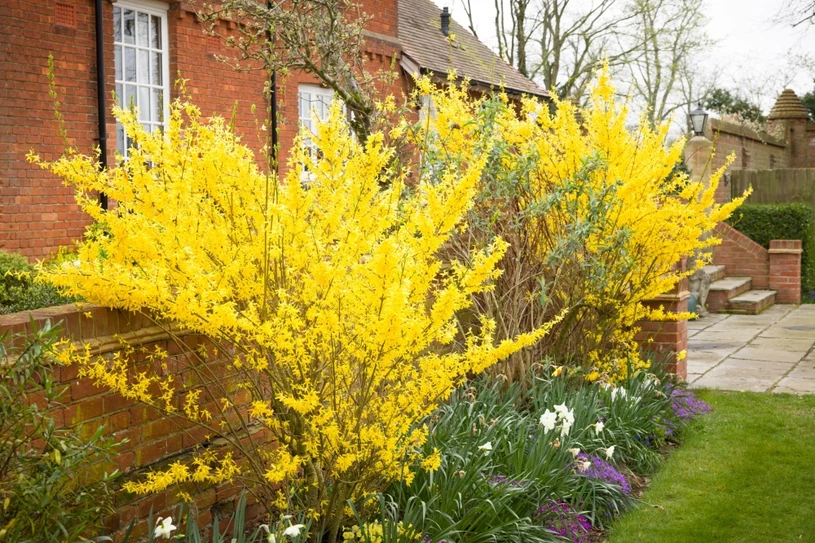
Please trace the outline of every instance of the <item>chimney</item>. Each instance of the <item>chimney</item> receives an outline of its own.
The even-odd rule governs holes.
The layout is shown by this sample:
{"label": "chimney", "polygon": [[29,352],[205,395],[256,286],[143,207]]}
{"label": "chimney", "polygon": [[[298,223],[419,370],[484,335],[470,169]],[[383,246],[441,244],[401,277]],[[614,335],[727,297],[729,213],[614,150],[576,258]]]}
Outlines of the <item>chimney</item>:
{"label": "chimney", "polygon": [[444,36],[449,36],[450,28],[450,15],[448,7],[445,6],[442,11],[441,16],[441,31]]}

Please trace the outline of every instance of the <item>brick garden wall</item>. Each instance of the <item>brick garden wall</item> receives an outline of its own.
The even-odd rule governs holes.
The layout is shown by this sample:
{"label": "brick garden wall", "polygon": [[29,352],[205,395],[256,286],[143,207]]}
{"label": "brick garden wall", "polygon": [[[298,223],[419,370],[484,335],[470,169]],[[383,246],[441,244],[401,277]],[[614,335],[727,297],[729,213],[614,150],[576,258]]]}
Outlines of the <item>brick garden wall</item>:
{"label": "brick garden wall", "polygon": [[[200,445],[214,447],[209,428],[198,426],[179,416],[166,416],[155,409],[93,385],[89,379],[78,378],[76,366],[60,366],[55,369],[55,385],[68,388],[61,400],[62,406],[51,411],[57,425],[76,429],[81,434],[90,435],[100,426],[105,426],[106,434],[118,440],[128,440],[119,448],[115,464],[128,478],[137,478],[145,472],[165,467],[170,461],[184,460],[184,456]],[[55,324],[62,321],[61,335],[91,345],[93,353],[106,357],[116,354],[125,355],[123,345],[128,344],[136,351],[127,357],[138,371],[158,372],[162,376],[173,375],[178,386],[174,400],[180,410],[187,393],[201,385],[189,363],[190,352],[211,345],[198,335],[179,333],[180,341],[173,340],[169,334],[142,315],[87,305],[81,309],[72,304],[30,312],[38,328],[48,320]],[[179,503],[174,489],[161,494],[137,496],[119,492],[117,499],[117,512],[107,519],[108,535],[117,536],[133,520],[137,521],[130,541],[137,541],[147,530],[146,520],[152,508],[154,517],[173,515]],[[214,486],[183,486],[196,501],[199,523],[204,527],[209,526],[214,514],[227,521],[240,488],[230,483]],[[28,312],[0,317],[0,333],[20,334],[31,332]],[[229,376],[229,363],[222,357],[211,353],[206,368],[223,376]],[[160,362],[148,362],[145,355],[158,346],[170,355]],[[259,504],[249,501],[248,519],[260,514]],[[202,396],[202,402],[216,414],[215,398],[206,398],[206,391]],[[240,394],[229,391],[237,404],[243,407],[249,401]],[[261,433],[254,436],[260,443],[269,437]]]}
{"label": "brick garden wall", "polygon": [[713,262],[718,265],[726,265],[726,275],[736,277],[752,277],[752,288],[765,289],[769,287],[770,270],[768,253],[766,249],[726,223],[719,223],[714,231],[715,236],[721,238],[722,242],[713,248]]}

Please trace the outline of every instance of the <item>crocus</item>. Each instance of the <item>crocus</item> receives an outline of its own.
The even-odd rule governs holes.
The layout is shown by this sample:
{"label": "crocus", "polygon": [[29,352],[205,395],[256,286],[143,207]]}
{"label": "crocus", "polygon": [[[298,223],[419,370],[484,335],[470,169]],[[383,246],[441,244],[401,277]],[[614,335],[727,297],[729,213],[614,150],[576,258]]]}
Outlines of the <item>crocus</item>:
{"label": "crocus", "polygon": [[172,532],[178,528],[172,524],[172,517],[163,518],[158,516],[157,523],[155,529],[154,534],[156,538],[162,537],[169,540],[172,536]]}

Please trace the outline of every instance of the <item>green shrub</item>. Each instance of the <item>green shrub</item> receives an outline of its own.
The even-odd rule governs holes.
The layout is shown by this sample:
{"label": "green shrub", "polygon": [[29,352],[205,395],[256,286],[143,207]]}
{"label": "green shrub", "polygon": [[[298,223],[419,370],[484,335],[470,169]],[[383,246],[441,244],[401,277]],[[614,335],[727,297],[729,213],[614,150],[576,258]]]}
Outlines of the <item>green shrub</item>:
{"label": "green shrub", "polygon": [[786,239],[801,240],[803,248],[802,261],[802,289],[806,294],[815,289],[815,239],[813,233],[812,209],[809,205],[802,203],[788,203],[786,204],[746,204],[737,209],[727,222],[732,226],[762,246],[768,249],[770,240],[781,240]]}
{"label": "green shrub", "polygon": [[112,512],[113,490],[118,471],[105,472],[105,467],[110,466],[116,443],[102,436],[103,428],[98,427],[90,438],[84,438],[75,429],[57,427],[49,412],[60,405],[59,398],[65,397],[65,387],[58,387],[52,378],[53,348],[56,338],[54,330],[47,325],[34,333],[19,350],[7,351],[8,338],[4,336],[0,351],[0,481],[0,542],[17,542],[68,543],[85,541],[101,532],[105,515]]}
{"label": "green shrub", "polygon": [[73,298],[62,296],[54,286],[36,280],[37,272],[36,267],[28,262],[22,255],[0,251],[0,314],[5,314],[53,306],[68,303],[75,300]]}

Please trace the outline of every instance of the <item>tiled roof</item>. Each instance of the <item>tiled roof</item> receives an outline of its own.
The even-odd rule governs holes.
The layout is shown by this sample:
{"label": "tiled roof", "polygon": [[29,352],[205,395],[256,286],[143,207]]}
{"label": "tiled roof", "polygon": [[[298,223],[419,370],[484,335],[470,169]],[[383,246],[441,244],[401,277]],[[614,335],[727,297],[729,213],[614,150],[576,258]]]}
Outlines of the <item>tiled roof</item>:
{"label": "tiled roof", "polygon": [[398,24],[398,34],[403,52],[423,69],[445,76],[450,68],[454,68],[458,76],[465,77],[476,83],[498,87],[503,85],[507,91],[543,96],[549,96],[546,92],[501,59],[497,55],[462,26],[450,19],[450,32],[455,38],[451,43],[441,30],[441,10],[430,0],[398,0],[399,11]]}
{"label": "tiled roof", "polygon": [[778,98],[767,119],[808,119],[809,115],[807,110],[803,105],[801,101],[794,91],[790,89],[785,89]]}

